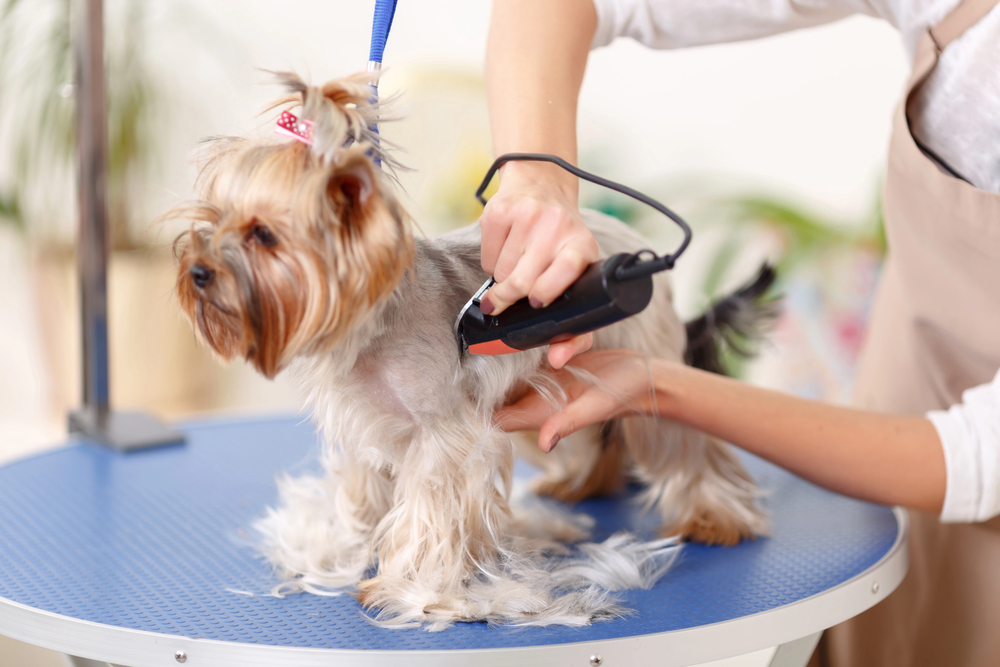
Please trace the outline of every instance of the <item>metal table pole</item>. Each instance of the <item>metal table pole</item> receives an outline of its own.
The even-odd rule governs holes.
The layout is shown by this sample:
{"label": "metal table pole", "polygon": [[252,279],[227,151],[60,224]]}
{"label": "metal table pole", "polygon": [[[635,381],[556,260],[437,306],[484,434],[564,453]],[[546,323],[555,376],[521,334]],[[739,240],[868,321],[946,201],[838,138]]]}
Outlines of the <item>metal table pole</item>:
{"label": "metal table pole", "polygon": [[76,74],[78,185],[80,225],[78,254],[81,295],[83,382],[83,406],[69,415],[70,431],[80,433],[116,449],[126,450],[184,441],[182,436],[147,414],[135,412],[116,412],[111,410],[109,396],[109,360],[107,310],[107,270],[110,242],[107,220],[106,194],[107,176],[107,129],[102,0],[74,0],[74,42]]}

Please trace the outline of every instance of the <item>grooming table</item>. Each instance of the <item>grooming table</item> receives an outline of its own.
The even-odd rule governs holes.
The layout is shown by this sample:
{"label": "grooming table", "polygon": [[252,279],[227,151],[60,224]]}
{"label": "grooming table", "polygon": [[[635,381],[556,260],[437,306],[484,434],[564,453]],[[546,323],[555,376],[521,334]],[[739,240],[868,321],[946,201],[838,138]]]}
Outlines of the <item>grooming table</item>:
{"label": "grooming table", "polygon": [[[767,494],[765,503],[773,519],[773,535],[732,548],[686,545],[676,566],[650,591],[625,591],[621,597],[636,615],[581,628],[489,628],[485,623],[458,624],[442,632],[382,629],[368,623],[353,596],[324,597],[302,593],[281,599],[267,595],[276,582],[268,565],[255,555],[252,523],[276,498],[275,477],[279,472],[300,473],[315,469],[319,441],[310,422],[302,418],[203,421],[182,426],[188,444],[122,454],[76,439],[65,447],[0,467],[0,634],[71,655],[73,665],[91,665],[101,661],[132,667],[164,667],[184,662],[197,667],[443,665],[686,666],[776,647],[770,665],[803,666],[821,631],[874,605],[896,588],[907,570],[905,514],[888,508],[859,502],[826,492],[756,458],[744,458]],[[648,532],[654,521],[638,514],[627,498],[583,502],[577,507],[596,518],[595,540],[622,528]]]}

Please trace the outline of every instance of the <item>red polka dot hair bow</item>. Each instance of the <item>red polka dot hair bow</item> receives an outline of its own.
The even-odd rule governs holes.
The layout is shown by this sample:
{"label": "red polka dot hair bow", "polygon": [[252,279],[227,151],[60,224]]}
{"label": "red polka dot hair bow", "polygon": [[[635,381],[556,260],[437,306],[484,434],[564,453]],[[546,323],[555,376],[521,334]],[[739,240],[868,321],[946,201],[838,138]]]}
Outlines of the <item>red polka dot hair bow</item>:
{"label": "red polka dot hair bow", "polygon": [[283,111],[277,122],[275,133],[295,139],[307,145],[312,145],[312,122],[307,120],[301,120],[291,113],[287,111]]}

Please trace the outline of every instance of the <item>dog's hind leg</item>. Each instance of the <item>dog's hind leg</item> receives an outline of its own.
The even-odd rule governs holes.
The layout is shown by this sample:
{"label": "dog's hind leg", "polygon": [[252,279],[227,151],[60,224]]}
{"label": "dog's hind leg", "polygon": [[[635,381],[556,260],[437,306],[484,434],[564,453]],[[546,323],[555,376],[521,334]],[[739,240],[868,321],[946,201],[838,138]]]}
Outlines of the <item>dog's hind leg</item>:
{"label": "dog's hind leg", "polygon": [[744,538],[752,538],[767,531],[767,521],[757,502],[760,491],[729,446],[699,431],[665,420],[648,417],[629,417],[622,420],[627,445],[636,465],[635,471],[645,487],[641,497],[647,507],[660,513],[663,520],[661,531],[663,536],[678,535],[684,538],[709,544],[734,545]]}
{"label": "dog's hind leg", "polygon": [[588,498],[612,495],[622,489],[628,471],[628,457],[619,423],[615,421],[604,424],[586,427],[563,438],[556,449],[547,454],[542,454],[534,441],[531,461],[539,460],[537,464],[544,472],[543,476],[534,481],[533,488],[537,494],[572,503]]}

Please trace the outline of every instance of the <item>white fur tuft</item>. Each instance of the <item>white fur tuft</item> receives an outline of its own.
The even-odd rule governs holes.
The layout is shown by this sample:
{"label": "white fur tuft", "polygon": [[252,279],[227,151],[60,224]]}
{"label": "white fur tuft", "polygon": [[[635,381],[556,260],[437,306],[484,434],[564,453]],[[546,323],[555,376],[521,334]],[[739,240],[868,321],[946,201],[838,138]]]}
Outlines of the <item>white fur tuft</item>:
{"label": "white fur tuft", "polygon": [[552,572],[561,587],[576,588],[594,585],[609,591],[633,589],[650,589],[672,566],[681,550],[680,540],[675,537],[643,542],[630,533],[619,532],[600,543],[586,543],[578,546],[580,555],[563,561]]}

